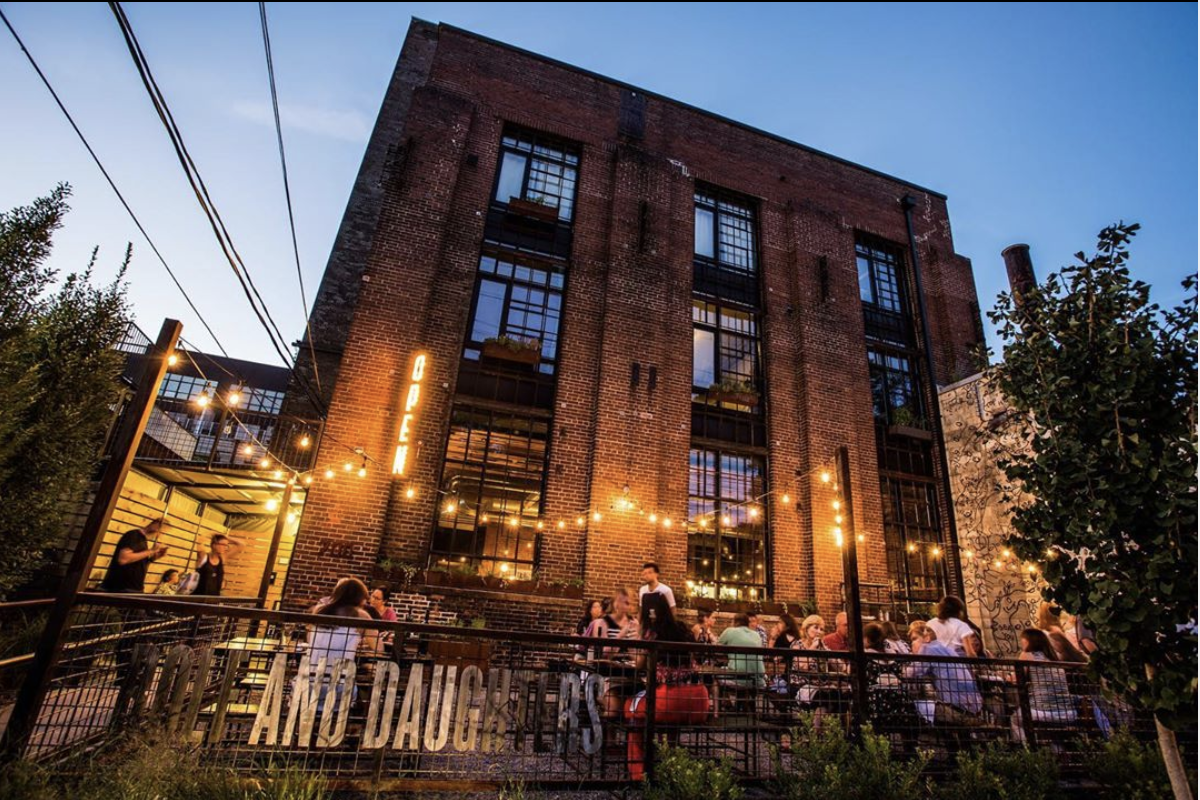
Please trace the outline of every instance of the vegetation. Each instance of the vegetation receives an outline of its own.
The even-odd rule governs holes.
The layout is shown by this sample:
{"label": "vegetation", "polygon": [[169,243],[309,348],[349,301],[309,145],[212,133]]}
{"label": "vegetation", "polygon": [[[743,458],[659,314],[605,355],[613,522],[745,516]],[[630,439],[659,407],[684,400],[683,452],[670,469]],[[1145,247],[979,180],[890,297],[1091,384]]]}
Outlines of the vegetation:
{"label": "vegetation", "polygon": [[940,789],[937,796],[943,800],[1045,800],[1058,796],[1057,785],[1058,770],[1054,755],[1049,751],[993,744],[987,747],[959,753],[956,772]]}
{"label": "vegetation", "polygon": [[483,343],[500,346],[515,353],[522,353],[540,350],[541,346],[540,340],[536,338],[530,338],[512,337],[505,335],[485,338]]}
{"label": "vegetation", "polygon": [[646,785],[643,795],[644,800],[694,800],[699,797],[708,800],[740,800],[744,794],[733,773],[732,765],[728,758],[716,760],[693,757],[685,748],[670,747],[665,744],[657,746],[654,779]]}
{"label": "vegetation", "polygon": [[[1172,792],[1167,772],[1162,759],[1154,746],[1140,741],[1122,727],[1111,739],[1094,745],[1085,758],[1085,771],[1100,787],[1097,797],[1101,800],[1157,800],[1171,797]],[[1190,776],[1193,787],[1196,781],[1194,770]]]}
{"label": "vegetation", "polygon": [[0,525],[0,600],[28,581],[47,560],[47,548],[61,539],[67,498],[80,492],[93,472],[120,388],[118,380],[125,358],[112,347],[125,332],[130,318],[123,279],[131,255],[128,249],[113,284],[98,289],[91,284],[96,251],[82,273],[72,273],[58,282],[58,273],[44,264],[51,253],[53,233],[61,227],[71,189],[64,183],[47,196],[0,215],[0,409]]}
{"label": "vegetation", "polygon": [[1016,298],[1003,294],[991,316],[1005,342],[1002,361],[990,373],[1011,408],[1009,436],[1021,443],[1000,462],[1009,480],[1015,535],[1009,546],[1023,559],[1041,563],[1046,597],[1090,623],[1099,647],[1090,668],[1109,688],[1155,714],[1176,797],[1190,797],[1172,730],[1196,721],[1197,657],[1197,317],[1196,278],[1183,281],[1188,295],[1178,307],[1165,311],[1150,301],[1150,286],[1129,276],[1127,247],[1139,226],[1119,224],[1101,231],[1097,250]]}
{"label": "vegetation", "polygon": [[871,800],[885,797],[891,800],[920,800],[928,795],[928,786],[921,776],[930,757],[922,751],[916,758],[906,761],[893,754],[890,739],[873,732],[869,726],[864,726],[860,744],[852,743],[837,720],[827,715],[818,728],[811,715],[805,715],[791,734],[790,752],[776,751],[776,793],[787,800]]}

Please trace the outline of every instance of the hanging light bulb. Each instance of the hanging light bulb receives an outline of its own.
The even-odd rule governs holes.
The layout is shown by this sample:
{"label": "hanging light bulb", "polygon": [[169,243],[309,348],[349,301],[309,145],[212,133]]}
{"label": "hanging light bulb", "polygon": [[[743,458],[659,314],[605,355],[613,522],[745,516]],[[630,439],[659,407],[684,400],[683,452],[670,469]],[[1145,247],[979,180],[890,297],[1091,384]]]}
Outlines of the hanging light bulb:
{"label": "hanging light bulb", "polygon": [[836,499],[832,501],[832,507],[835,511],[840,510],[841,506],[841,502]]}
{"label": "hanging light bulb", "polygon": [[585,520],[583,516],[580,516],[576,518],[576,524],[581,527],[585,524]]}
{"label": "hanging light bulb", "polygon": [[299,446],[302,448],[306,448],[310,446],[311,440],[308,434],[304,434],[299,441]]}
{"label": "hanging light bulb", "polygon": [[311,475],[307,475],[304,477],[304,481],[305,485],[310,485],[313,483],[313,479]]}
{"label": "hanging light bulb", "polygon": [[722,525],[727,527],[731,525],[731,520],[730,516],[726,514],[722,516]]}
{"label": "hanging light bulb", "polygon": [[294,523],[296,520],[296,514],[293,512],[289,512],[287,515],[287,523]]}
{"label": "hanging light bulb", "polygon": [[758,507],[751,507],[748,511],[749,515],[751,519],[757,519],[759,512]]}
{"label": "hanging light bulb", "polygon": [[231,406],[235,406],[239,404],[242,396],[238,390],[231,390],[227,396],[227,404]]}
{"label": "hanging light bulb", "polygon": [[655,513],[651,513],[648,518],[650,523],[652,524],[656,524],[657,522],[657,516]]}
{"label": "hanging light bulb", "polygon": [[173,367],[177,365],[179,361],[179,356],[175,352],[169,354],[167,358],[167,363],[169,367]]}
{"label": "hanging light bulb", "polygon": [[822,471],[820,475],[820,479],[822,483],[828,483],[832,480],[832,476],[830,472],[826,471]]}
{"label": "hanging light bulb", "polygon": [[559,520],[557,523],[557,527],[560,531],[561,530],[565,528],[566,524],[563,520]]}
{"label": "hanging light bulb", "polygon": [[445,509],[446,513],[453,513],[458,509],[458,505],[455,501],[450,501],[446,504]]}
{"label": "hanging light bulb", "polygon": [[248,443],[242,445],[241,450],[242,455],[251,455],[253,452],[253,446]]}
{"label": "hanging light bulb", "polygon": [[931,555],[935,558],[940,557],[941,553],[941,549],[937,546],[931,547]]}
{"label": "hanging light bulb", "polygon": [[412,486],[406,487],[405,495],[407,499],[412,499],[417,495],[415,490]]}
{"label": "hanging light bulb", "polygon": [[670,518],[664,518],[663,523],[663,527],[666,528],[670,528],[672,524],[672,522]]}
{"label": "hanging light bulb", "polygon": [[195,403],[201,408],[205,408],[209,405],[210,401],[209,397],[206,393],[202,393],[195,398]]}
{"label": "hanging light bulb", "polygon": [[790,496],[786,493],[784,493],[781,498],[782,505],[788,505],[790,502]]}
{"label": "hanging light bulb", "polygon": [[282,470],[276,470],[272,473],[273,479],[277,480],[281,480],[283,476]]}
{"label": "hanging light bulb", "polygon": [[544,528],[544,523],[540,520],[538,520],[535,526],[537,530],[543,530]]}
{"label": "hanging light bulb", "polygon": [[276,511],[279,507],[279,501],[274,498],[269,498],[265,503],[265,507],[268,512],[272,512]]}
{"label": "hanging light bulb", "polygon": [[698,524],[700,528],[705,529],[708,527],[708,521],[706,517],[702,517],[698,519]]}
{"label": "hanging light bulb", "polygon": [[602,519],[602,514],[598,511],[593,513],[592,517],[593,521],[599,523]]}
{"label": "hanging light bulb", "polygon": [[331,480],[335,477],[335,472],[331,469],[326,469],[324,475],[326,479]]}
{"label": "hanging light bulb", "polygon": [[857,541],[861,543],[865,541],[865,536],[862,534],[858,534],[857,537]]}
{"label": "hanging light bulb", "polygon": [[842,515],[838,514],[836,515],[835,516],[835,523],[840,525],[842,523],[843,519]]}
{"label": "hanging light bulb", "polygon": [[366,466],[364,461],[364,463],[359,469],[357,473],[359,478],[365,478],[367,475],[367,470]]}
{"label": "hanging light bulb", "polygon": [[260,460],[259,464],[264,470],[270,466],[271,462],[268,457],[265,457]]}
{"label": "hanging light bulb", "polygon": [[349,472],[353,470],[353,464],[350,462],[345,462],[343,466],[343,471]]}

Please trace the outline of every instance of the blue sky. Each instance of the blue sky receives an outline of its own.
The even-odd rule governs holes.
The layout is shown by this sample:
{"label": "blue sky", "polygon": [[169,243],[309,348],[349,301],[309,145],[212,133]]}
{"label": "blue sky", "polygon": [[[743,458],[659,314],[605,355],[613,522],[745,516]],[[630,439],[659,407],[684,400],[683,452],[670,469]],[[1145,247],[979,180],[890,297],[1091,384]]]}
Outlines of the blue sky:
{"label": "blue sky", "polygon": [[[1193,4],[1088,5],[518,4],[270,4],[268,12],[306,287],[312,301],[372,125],[411,16],[445,22],[661,93],[948,194],[956,250],[973,260],[981,305],[986,311],[1006,284],[999,251],[1013,241],[1029,243],[1040,277],[1091,247],[1100,228],[1121,218],[1144,226],[1134,245],[1133,273],[1154,286],[1156,300],[1169,305],[1183,296],[1177,281],[1197,268],[1197,6]],[[130,4],[125,9],[235,242],[288,340],[300,337],[304,318],[291,251],[256,4]],[[6,13],[231,355],[276,363],[186,183],[105,4],[5,3]],[[130,295],[138,321],[152,336],[164,315],[183,319],[186,338],[203,349],[212,346],[8,34],[0,30],[0,208],[24,204],[64,180],[74,185],[73,206],[51,262],[64,272],[83,267],[93,246],[101,246],[98,278],[110,280],[127,241],[134,244]]]}

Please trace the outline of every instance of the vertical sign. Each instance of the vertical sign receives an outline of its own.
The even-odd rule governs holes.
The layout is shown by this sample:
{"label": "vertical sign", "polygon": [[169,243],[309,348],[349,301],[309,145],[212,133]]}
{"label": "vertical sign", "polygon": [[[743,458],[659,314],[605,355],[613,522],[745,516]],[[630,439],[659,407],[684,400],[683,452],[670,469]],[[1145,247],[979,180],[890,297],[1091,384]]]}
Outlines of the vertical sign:
{"label": "vertical sign", "polygon": [[393,475],[401,476],[405,475],[409,451],[410,433],[414,423],[416,410],[419,404],[421,395],[421,387],[425,371],[427,356],[423,353],[416,355],[409,377],[409,383],[403,399],[403,408],[392,471]]}

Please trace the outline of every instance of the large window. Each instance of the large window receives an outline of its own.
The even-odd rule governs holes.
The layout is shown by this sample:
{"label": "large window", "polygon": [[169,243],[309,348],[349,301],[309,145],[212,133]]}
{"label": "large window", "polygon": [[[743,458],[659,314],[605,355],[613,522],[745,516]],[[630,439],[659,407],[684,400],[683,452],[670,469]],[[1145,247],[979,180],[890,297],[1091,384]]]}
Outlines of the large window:
{"label": "large window", "polygon": [[741,203],[725,197],[714,191],[697,190],[695,194],[695,255],[699,258],[713,261],[724,269],[753,274],[757,268],[753,209],[746,203]]}
{"label": "large window", "polygon": [[693,329],[693,393],[699,399],[706,399],[733,407],[745,408],[745,402],[752,400],[756,406],[759,389],[758,359],[759,347],[759,332],[756,315],[750,311],[695,298],[692,307]]}
{"label": "large window", "polygon": [[902,294],[899,276],[898,259],[895,253],[881,247],[859,242],[856,246],[857,264],[861,298],[863,302],[878,306],[884,310],[896,313],[904,313]]}
{"label": "large window", "polygon": [[688,573],[692,593],[699,596],[729,600],[752,600],[766,598],[767,574],[767,526],[764,509],[757,500],[765,494],[765,468],[760,458],[694,448],[690,452],[689,476]]}
{"label": "large window", "polygon": [[186,401],[190,401],[202,393],[206,386],[210,388],[208,394],[212,394],[213,384],[200,378],[174,373],[167,373],[164,377],[159,390],[159,397]]}
{"label": "large window", "polygon": [[503,138],[494,200],[505,205],[512,199],[523,200],[556,209],[559,221],[571,222],[576,190],[579,154],[560,141],[534,133],[509,131]]}
{"label": "large window", "polygon": [[869,348],[868,355],[874,414],[877,420],[886,424],[897,424],[923,428],[924,422],[918,377],[912,356]]}
{"label": "large window", "polygon": [[477,574],[528,580],[536,563],[538,527],[546,459],[549,424],[546,420],[472,409],[454,409],[441,482],[442,496],[429,559],[432,568],[462,569]]}
{"label": "large window", "polygon": [[884,517],[884,533],[890,579],[894,597],[901,603],[909,607],[935,601],[947,591],[945,555],[941,540],[937,509],[937,497],[934,485],[929,482],[884,477],[881,482]]}
{"label": "large window", "polygon": [[467,345],[464,354],[468,359],[479,359],[486,343],[503,339],[537,350],[540,354],[538,369],[548,374],[554,371],[561,314],[564,275],[561,271],[539,267],[527,266],[517,261],[485,255],[480,260],[478,285]]}

